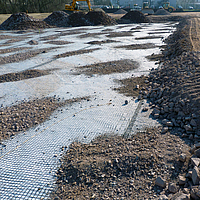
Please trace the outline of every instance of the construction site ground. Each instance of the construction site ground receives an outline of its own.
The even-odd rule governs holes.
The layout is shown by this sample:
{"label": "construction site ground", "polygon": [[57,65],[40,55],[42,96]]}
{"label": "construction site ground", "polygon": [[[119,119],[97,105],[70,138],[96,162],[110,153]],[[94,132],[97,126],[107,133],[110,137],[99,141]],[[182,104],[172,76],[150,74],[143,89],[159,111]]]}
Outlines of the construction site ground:
{"label": "construction site ground", "polygon": [[[174,42],[172,37],[167,48],[164,42],[167,37],[175,31],[178,21],[169,21],[164,23],[128,24],[109,26],[78,27],[72,28],[57,28],[28,31],[1,31],[0,56],[0,98],[1,132],[0,173],[0,199],[130,199],[181,199],[181,194],[186,199],[198,199],[198,189],[194,193],[192,179],[187,178],[184,185],[180,184],[179,175],[185,177],[191,167],[191,153],[190,149],[194,144],[199,142],[198,133],[199,126],[192,123],[192,134],[185,133],[184,126],[163,126],[162,120],[172,121],[173,112],[159,117],[151,115],[152,111],[160,106],[153,91],[161,91],[154,87],[165,87],[182,91],[181,95],[185,95],[190,101],[183,100],[191,112],[188,116],[199,116],[199,53],[199,24],[198,13],[184,14],[180,15],[189,19],[175,36],[175,41],[184,36],[184,41]],[[182,82],[174,85],[167,85],[170,81],[170,70],[176,66],[185,67],[185,62],[192,70],[176,70],[176,78]],[[169,66],[163,71],[156,72],[151,68],[156,68],[161,61],[161,66]],[[166,185],[162,187],[155,183],[158,177],[162,177]],[[150,16],[158,22],[159,16]],[[156,61],[150,61],[147,57],[156,58]],[[179,158],[185,154],[185,160]],[[148,91],[149,85],[154,90]],[[160,16],[161,21],[166,16]],[[168,186],[174,185],[174,190]],[[163,57],[160,50],[163,49]],[[147,92],[151,98],[147,98]]]}

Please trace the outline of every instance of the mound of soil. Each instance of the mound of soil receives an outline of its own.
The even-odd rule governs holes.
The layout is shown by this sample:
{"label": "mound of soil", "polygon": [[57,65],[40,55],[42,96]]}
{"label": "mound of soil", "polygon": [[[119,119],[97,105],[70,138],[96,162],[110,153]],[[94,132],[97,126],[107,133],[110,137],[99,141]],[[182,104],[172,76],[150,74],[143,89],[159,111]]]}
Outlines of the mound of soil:
{"label": "mound of soil", "polygon": [[46,28],[50,28],[51,26],[46,23],[46,22],[38,20],[30,16],[25,13],[18,13],[11,15],[9,18],[0,25],[0,30],[24,30],[31,29]]}
{"label": "mound of soil", "polygon": [[134,11],[130,11],[119,20],[128,20],[132,23],[149,23],[150,21],[142,12],[135,10]]}
{"label": "mound of soil", "polygon": [[117,24],[116,20],[111,17],[104,12],[102,11],[91,11],[87,13],[86,18],[91,24],[92,25],[115,25]]}
{"label": "mound of soil", "polygon": [[78,69],[78,73],[83,73],[87,75],[99,74],[100,75],[116,73],[128,72],[129,71],[135,69],[139,67],[139,63],[135,61],[127,59],[123,59],[125,60],[113,61],[105,62],[89,65],[83,66],[76,68]]}
{"label": "mound of soil", "polygon": [[44,21],[48,24],[54,26],[61,27],[65,27],[69,26],[68,21],[68,16],[69,16],[66,12],[62,11],[56,11],[54,12],[46,18],[42,21]]}
{"label": "mound of soil", "polygon": [[113,13],[116,14],[127,14],[127,11],[123,10],[124,9],[120,9],[117,11]]}
{"label": "mound of soil", "polygon": [[170,15],[170,12],[169,12],[164,9],[160,9],[158,10],[153,14],[158,15]]}
{"label": "mound of soil", "polygon": [[90,25],[90,23],[86,18],[86,14],[83,12],[73,12],[73,13],[69,15],[68,20],[68,24],[73,27],[82,26],[86,26]]}
{"label": "mound of soil", "polygon": [[[167,198],[159,198],[161,191],[163,195],[169,193],[166,186],[164,189],[155,185],[156,178],[160,176],[169,183],[174,183],[178,175],[186,172],[190,155],[188,151],[189,147],[178,137],[169,133],[165,134],[160,134],[161,129],[152,129],[143,133],[139,133],[129,138],[125,138],[116,135],[106,136],[102,136],[94,140],[90,144],[73,143],[65,155],[62,163],[57,173],[57,190],[52,193],[52,200],[70,199],[93,200],[103,200],[107,199],[120,200],[124,199],[128,200],[155,199],[169,199]],[[179,160],[179,152],[184,152],[187,157],[186,163],[181,163]]]}

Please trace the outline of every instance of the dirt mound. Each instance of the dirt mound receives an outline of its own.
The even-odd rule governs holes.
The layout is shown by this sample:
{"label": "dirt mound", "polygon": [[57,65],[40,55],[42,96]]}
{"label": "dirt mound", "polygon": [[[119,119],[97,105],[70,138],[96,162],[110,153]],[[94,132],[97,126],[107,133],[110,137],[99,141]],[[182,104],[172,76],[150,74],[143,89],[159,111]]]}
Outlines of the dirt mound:
{"label": "dirt mound", "polygon": [[65,27],[69,26],[68,21],[68,16],[69,16],[66,12],[62,11],[56,11],[54,12],[46,18],[42,21],[44,21],[48,24],[54,26],[61,27]]}
{"label": "dirt mound", "polygon": [[132,23],[149,23],[150,21],[142,12],[138,11],[134,10],[136,11],[130,11],[119,20],[128,20]]}
{"label": "dirt mound", "polygon": [[120,9],[117,11],[113,13],[116,14],[127,14],[127,11],[123,10],[124,9]]}
{"label": "dirt mound", "polygon": [[90,25],[90,21],[89,23],[88,20],[86,18],[86,14],[83,12],[74,12],[68,16],[68,23],[69,25],[74,27],[81,26],[86,26]]}
{"label": "dirt mound", "polygon": [[51,27],[50,25],[46,24],[46,22],[38,20],[30,16],[25,13],[18,13],[11,15],[9,18],[0,25],[0,30],[23,30],[32,29],[43,28],[47,28]]}
{"label": "dirt mound", "polygon": [[105,12],[101,11],[91,11],[87,13],[86,18],[90,23],[92,25],[113,25],[117,24],[116,20],[106,14]]}
{"label": "dirt mound", "polygon": [[169,12],[164,9],[160,9],[158,10],[153,14],[158,15],[170,15],[170,12]]}

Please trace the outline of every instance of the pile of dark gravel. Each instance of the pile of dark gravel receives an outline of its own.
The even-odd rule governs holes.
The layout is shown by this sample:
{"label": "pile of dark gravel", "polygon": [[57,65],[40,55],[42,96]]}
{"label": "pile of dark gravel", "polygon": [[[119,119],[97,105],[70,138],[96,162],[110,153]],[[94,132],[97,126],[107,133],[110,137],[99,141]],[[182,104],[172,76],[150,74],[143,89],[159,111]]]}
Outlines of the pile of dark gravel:
{"label": "pile of dark gravel", "polygon": [[68,16],[70,15],[63,11],[56,11],[54,12],[46,18],[42,21],[44,21],[48,24],[54,26],[61,27],[65,27],[69,26],[68,21]]}
{"label": "pile of dark gravel", "polygon": [[164,9],[160,9],[158,10],[153,14],[158,15],[168,15],[172,14]]}
{"label": "pile of dark gravel", "polygon": [[92,25],[115,25],[117,24],[116,20],[111,17],[104,12],[102,11],[91,11],[87,13],[86,18],[90,23]]}
{"label": "pile of dark gravel", "polygon": [[124,9],[120,9],[115,12],[113,13],[116,14],[127,14],[127,11],[123,10]]}
{"label": "pile of dark gravel", "polygon": [[69,26],[75,27],[80,26],[87,26],[92,24],[86,19],[86,14],[83,12],[73,12],[73,13],[69,15],[68,20]]}
{"label": "pile of dark gravel", "polygon": [[0,25],[0,30],[24,30],[31,29],[46,28],[50,28],[51,26],[47,24],[46,23],[46,22],[38,20],[30,16],[25,13],[18,13],[11,15],[9,18]]}
{"label": "pile of dark gravel", "polygon": [[150,21],[142,12],[135,10],[134,11],[130,11],[119,20],[119,21],[128,20],[130,24],[131,23],[149,23]]}

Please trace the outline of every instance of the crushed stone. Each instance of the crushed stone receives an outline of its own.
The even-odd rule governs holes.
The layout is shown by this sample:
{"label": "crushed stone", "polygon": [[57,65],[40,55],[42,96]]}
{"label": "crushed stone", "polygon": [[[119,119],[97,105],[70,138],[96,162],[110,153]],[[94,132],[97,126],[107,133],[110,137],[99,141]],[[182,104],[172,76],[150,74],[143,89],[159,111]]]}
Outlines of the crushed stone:
{"label": "crushed stone", "polygon": [[164,9],[159,9],[153,14],[156,15],[169,15],[172,14]]}

